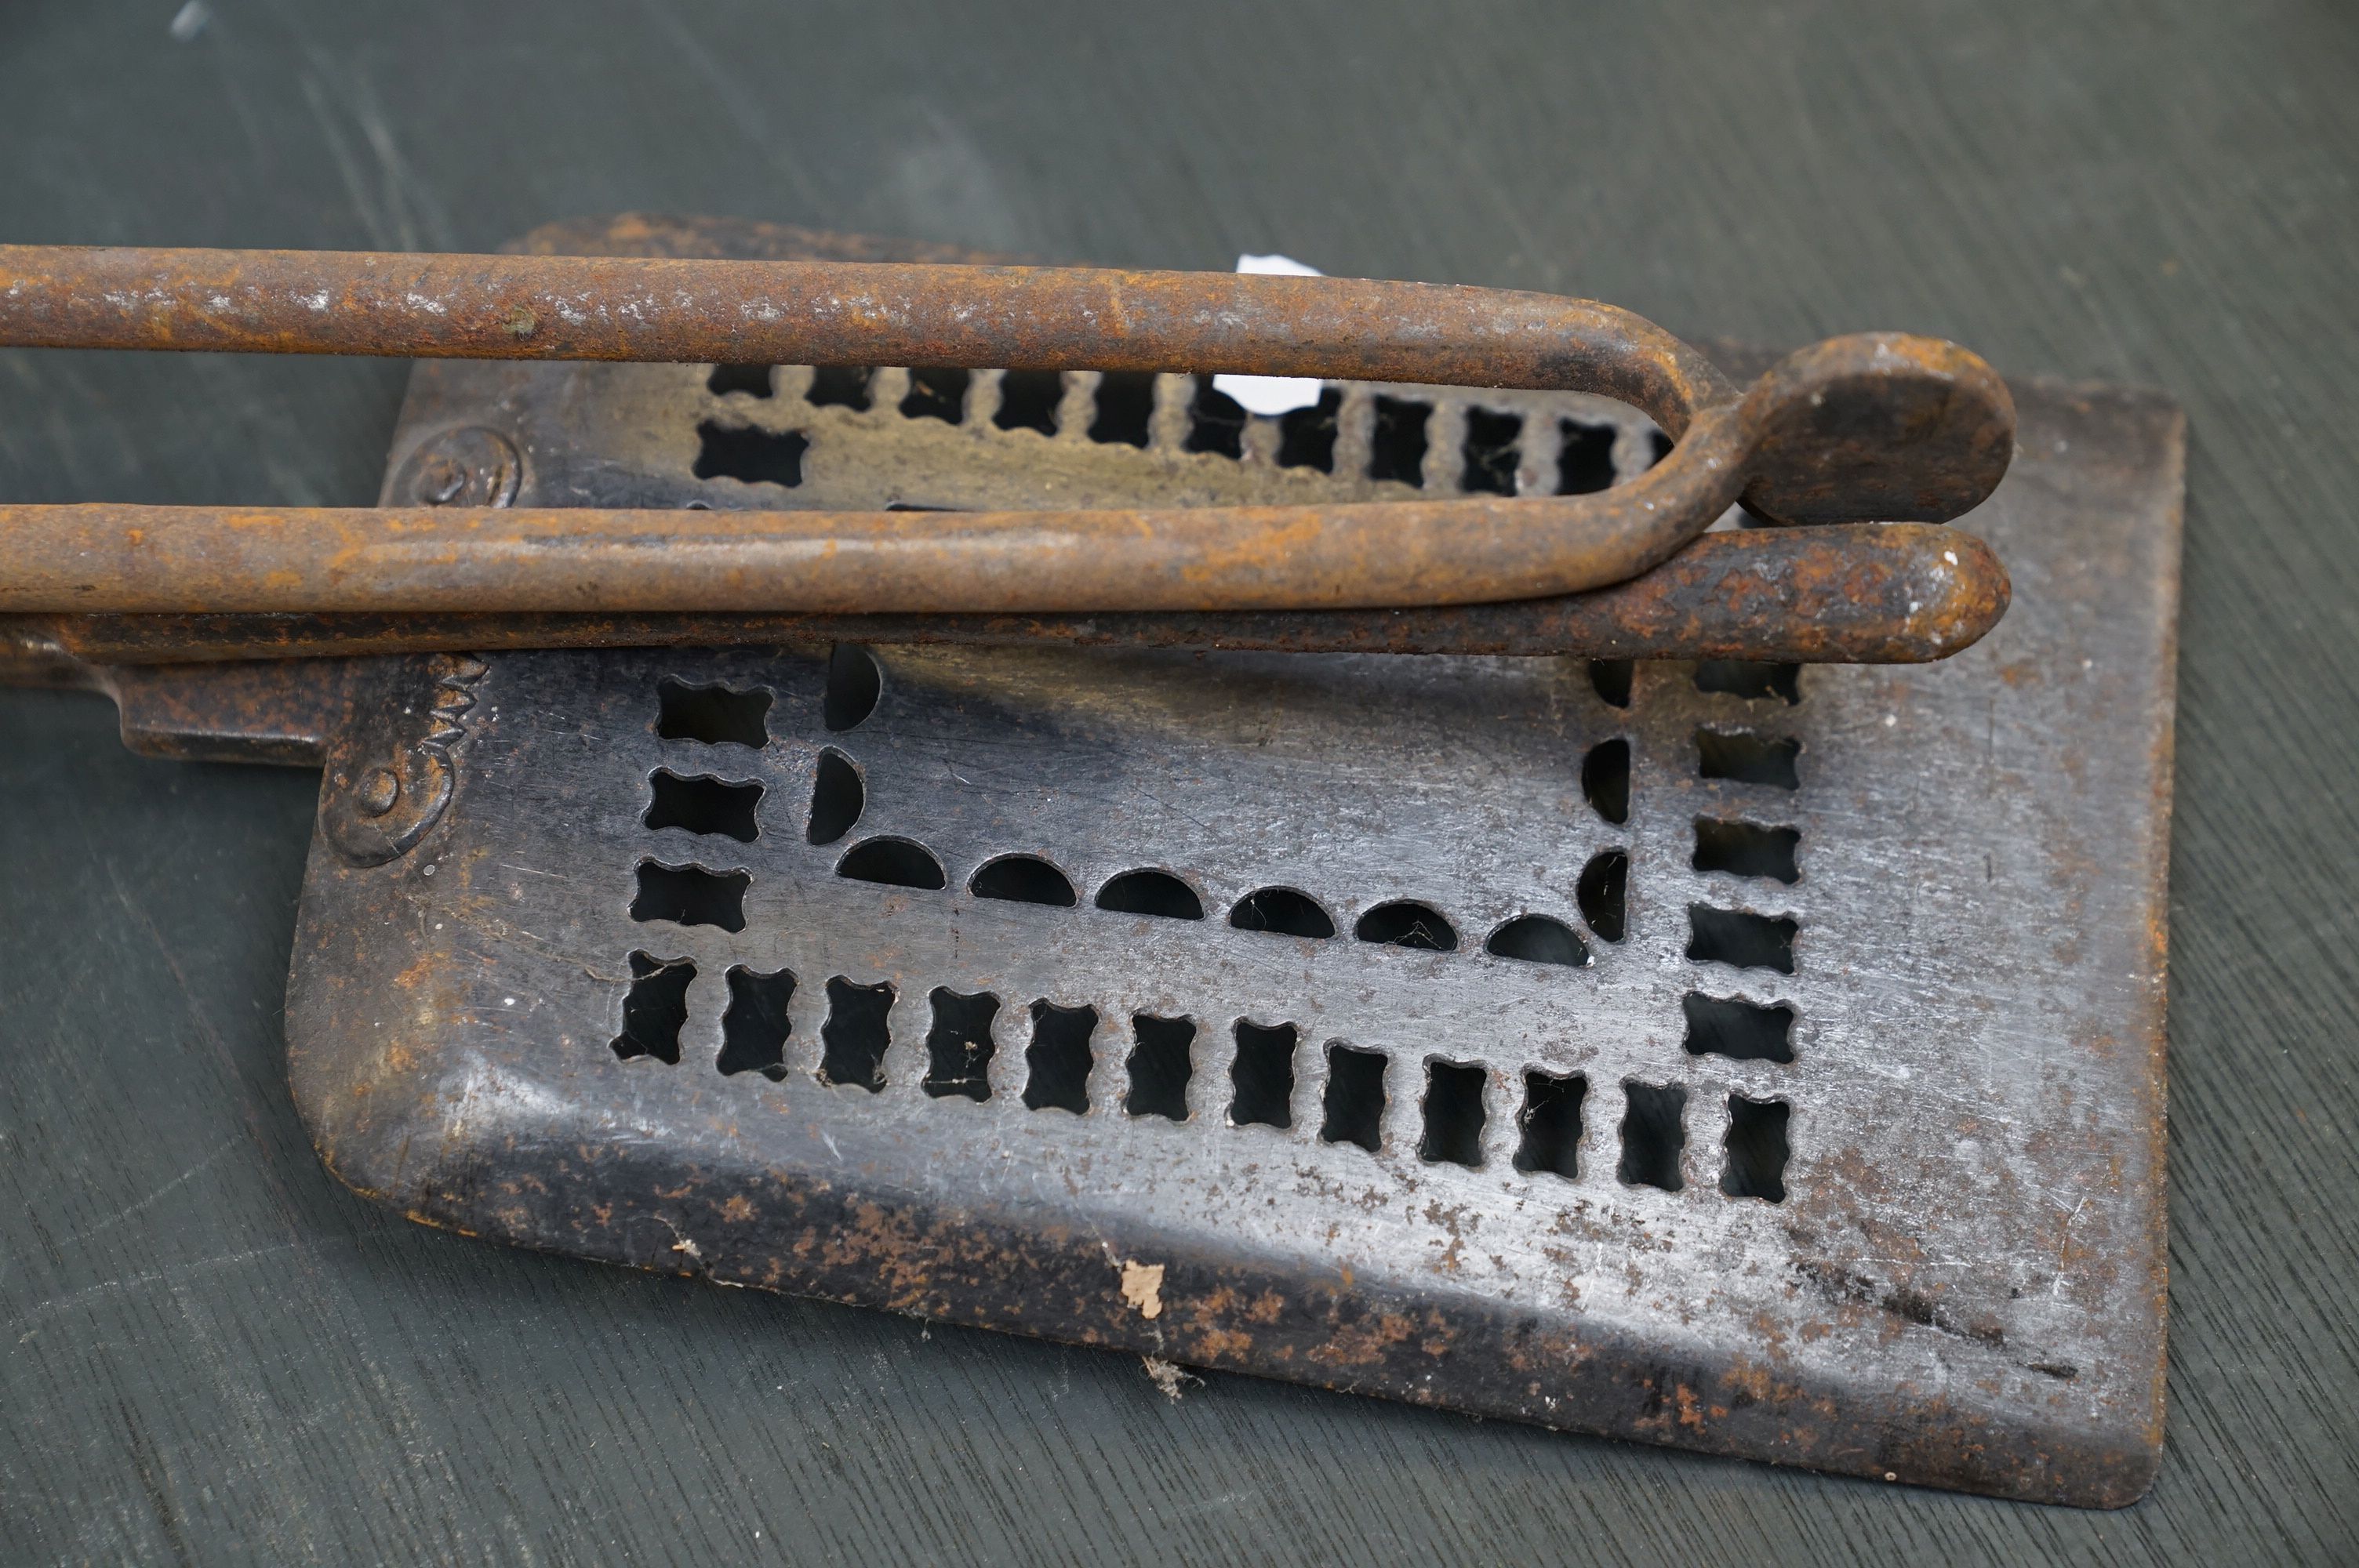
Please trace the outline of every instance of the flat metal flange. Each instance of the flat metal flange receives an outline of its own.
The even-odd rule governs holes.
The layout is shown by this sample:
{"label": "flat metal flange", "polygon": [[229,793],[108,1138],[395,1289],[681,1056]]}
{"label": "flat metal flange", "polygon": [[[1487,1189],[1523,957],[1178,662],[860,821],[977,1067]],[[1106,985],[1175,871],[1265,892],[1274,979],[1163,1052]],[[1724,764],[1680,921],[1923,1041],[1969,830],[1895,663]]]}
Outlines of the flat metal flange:
{"label": "flat metal flange", "polygon": [[[1965,522],[2008,561],[2015,608],[1984,643],[1937,666],[1594,666],[1569,660],[897,648],[506,654],[381,663],[338,733],[305,885],[288,1018],[294,1089],[324,1159],[346,1182],[430,1224],[586,1256],[1570,1428],[1866,1476],[2096,1507],[2132,1501],[2158,1462],[2162,1413],[2165,879],[2182,435],[2178,411],[2147,394],[2018,385],[2023,450],[2000,492]],[[786,487],[709,470],[713,429],[797,435],[802,479],[832,503],[1000,504],[1058,486],[1141,499],[1372,487],[1373,424],[1316,471],[1277,463],[1284,432],[1247,427],[1228,450],[1192,450],[1185,389],[1154,388],[1147,445],[1091,440],[1089,378],[1061,383],[1049,429],[1002,427],[989,373],[911,414],[908,372],[878,370],[861,409],[817,395],[847,381],[788,367],[760,384],[693,366],[424,366],[395,447],[397,478],[443,430],[487,432],[507,447],[519,503],[764,504]],[[1337,408],[1427,399],[1423,482],[1557,483],[1565,443],[1602,427],[1613,475],[1644,468],[1649,432],[1586,400],[1336,387]],[[645,226],[543,243],[777,248],[756,228],[658,233]],[[1549,457],[1500,444],[1509,420]]]}

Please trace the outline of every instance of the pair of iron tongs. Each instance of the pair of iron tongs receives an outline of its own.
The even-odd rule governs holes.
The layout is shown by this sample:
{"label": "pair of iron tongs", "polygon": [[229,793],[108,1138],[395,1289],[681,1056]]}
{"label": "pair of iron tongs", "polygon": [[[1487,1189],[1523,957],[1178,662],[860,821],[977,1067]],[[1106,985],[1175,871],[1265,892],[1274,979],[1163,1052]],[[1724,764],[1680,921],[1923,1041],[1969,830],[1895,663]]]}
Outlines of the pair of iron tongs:
{"label": "pair of iron tongs", "polygon": [[[1940,658],[1975,642],[2005,611],[2006,575],[1983,542],[1945,526],[1996,487],[2014,450],[2013,401],[1989,365],[1953,343],[1896,333],[1838,336],[1791,354],[1741,391],[1698,351],[1638,316],[1601,304],[1521,292],[1345,279],[987,265],[0,246],[0,345],[467,358],[995,367],[1016,370],[1231,373],[1597,393],[1643,409],[1674,441],[1668,457],[1635,481],[1595,494],[1296,505],[962,513],[0,504],[0,610],[68,653],[124,662],[429,650],[859,638],[1009,641],[1898,662]],[[1786,526],[1704,533],[1739,503],[1756,521]]]}

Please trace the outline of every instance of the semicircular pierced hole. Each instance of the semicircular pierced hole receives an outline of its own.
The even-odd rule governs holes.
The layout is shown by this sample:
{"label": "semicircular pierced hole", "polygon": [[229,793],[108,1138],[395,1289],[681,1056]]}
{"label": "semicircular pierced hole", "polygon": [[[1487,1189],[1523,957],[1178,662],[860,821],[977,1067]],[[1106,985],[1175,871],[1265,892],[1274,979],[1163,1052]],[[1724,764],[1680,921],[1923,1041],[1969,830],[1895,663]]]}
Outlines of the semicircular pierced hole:
{"label": "semicircular pierced hole", "polygon": [[1029,855],[1008,855],[986,862],[971,879],[969,890],[978,897],[1071,908],[1078,901],[1070,879],[1047,860]]}
{"label": "semicircular pierced hole", "polygon": [[1590,963],[1590,954],[1578,935],[1566,924],[1543,915],[1523,915],[1508,921],[1494,931],[1484,946],[1491,955],[1528,962],[1582,968]]}
{"label": "semicircular pierced hole", "polygon": [[1614,738],[1593,746],[1582,762],[1581,776],[1584,796],[1605,821],[1618,825],[1627,822],[1630,789],[1631,748],[1627,738]]}
{"label": "semicircular pierced hole", "polygon": [[1103,910],[1175,919],[1200,920],[1205,916],[1202,903],[1196,892],[1176,875],[1159,870],[1147,869],[1122,873],[1107,881],[1096,894],[1095,904]]}
{"label": "semicircular pierced hole", "polygon": [[807,834],[809,843],[824,846],[838,841],[857,822],[864,810],[864,786],[858,768],[842,753],[829,747],[819,753]]}
{"label": "semicircular pierced hole", "polygon": [[1256,890],[1239,901],[1231,913],[1230,925],[1241,930],[1267,932],[1316,939],[1333,937],[1336,928],[1330,914],[1310,896],[1290,888],[1276,887]]}
{"label": "semicircular pierced hole", "polygon": [[822,707],[822,721],[829,731],[841,732],[854,729],[873,713],[881,694],[882,674],[873,655],[858,645],[840,643],[832,648]]}
{"label": "semicircular pierced hole", "polygon": [[845,853],[834,868],[839,877],[888,885],[939,891],[946,886],[946,876],[939,860],[924,847],[909,839],[895,837],[879,837],[864,840]]}
{"label": "semicircular pierced hole", "polygon": [[1376,906],[1364,914],[1355,925],[1354,935],[1360,941],[1420,950],[1448,952],[1457,950],[1458,939],[1453,925],[1431,906],[1411,901],[1399,901]]}
{"label": "semicircular pierced hole", "polygon": [[1576,896],[1582,918],[1593,934],[1607,942],[1621,942],[1625,931],[1625,892],[1628,871],[1627,852],[1617,849],[1602,852],[1587,862],[1576,884]]}

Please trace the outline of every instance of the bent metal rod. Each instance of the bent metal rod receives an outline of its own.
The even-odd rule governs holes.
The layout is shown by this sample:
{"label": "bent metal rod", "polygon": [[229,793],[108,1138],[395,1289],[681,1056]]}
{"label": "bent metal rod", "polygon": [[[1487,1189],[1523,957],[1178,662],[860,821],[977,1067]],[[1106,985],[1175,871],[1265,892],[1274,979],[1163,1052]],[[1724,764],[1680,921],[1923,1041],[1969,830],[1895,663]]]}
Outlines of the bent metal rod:
{"label": "bent metal rod", "polygon": [[[1412,611],[1575,595],[1634,579],[1678,554],[1738,500],[1773,523],[1948,522],[1988,495],[2012,455],[2014,408],[1995,372],[1955,344],[1894,333],[1833,338],[1790,356],[1741,392],[1690,346],[1640,318],[1602,304],[1525,293],[1347,279],[964,265],[0,246],[0,345],[712,362],[865,363],[1262,373],[1590,392],[1635,404],[1675,438],[1669,456],[1632,483],[1586,496],[967,514],[0,505],[0,611],[52,614],[405,616],[1014,615]],[[1993,557],[1931,538],[1926,560],[1951,568],[1959,601],[2003,609],[2006,581]],[[1919,658],[1955,650],[1986,629],[1956,622]],[[1832,577],[1866,535],[1830,533]]]}

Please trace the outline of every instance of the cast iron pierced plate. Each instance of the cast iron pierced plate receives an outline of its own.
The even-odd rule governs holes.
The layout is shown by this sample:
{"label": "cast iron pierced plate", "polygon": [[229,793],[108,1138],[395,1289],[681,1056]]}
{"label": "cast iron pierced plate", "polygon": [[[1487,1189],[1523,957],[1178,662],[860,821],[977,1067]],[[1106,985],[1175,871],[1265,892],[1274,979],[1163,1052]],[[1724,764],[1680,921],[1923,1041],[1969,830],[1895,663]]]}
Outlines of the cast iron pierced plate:
{"label": "cast iron pierced plate", "polygon": [[[522,654],[386,661],[332,756],[304,894],[288,1021],[295,1090],[324,1159],[346,1182],[428,1222],[567,1252],[1543,1423],[1885,1478],[2097,1507],[2135,1499],[2159,1460],[2163,1380],[2164,899],[2182,431],[2177,410],[2142,394],[2018,386],[2023,452],[2000,492],[1965,522],[2008,561],[2015,608],[1982,646],[1932,667],[1595,667],[1574,661],[905,648]],[[493,431],[519,503],[765,504],[762,482],[696,474],[715,422],[792,431],[828,504],[1018,503],[1057,484],[1124,498],[1366,487],[1375,398],[1419,397],[1462,449],[1487,406],[1542,433],[1550,458],[1420,459],[1425,482],[1555,483],[1557,440],[1604,427],[1625,478],[1647,438],[1587,400],[1342,387],[1339,472],[1277,467],[1275,427],[1192,452],[1184,388],[1158,388],[1147,447],[1088,439],[1089,378],[1062,384],[1050,431],[1000,427],[979,373],[962,419],[811,402],[809,371],[782,370],[758,398],[699,367],[451,365],[419,370],[388,488],[449,431]],[[558,243],[645,249],[641,232]]]}

